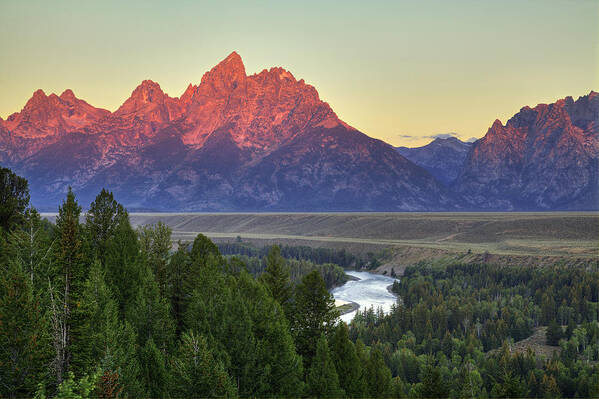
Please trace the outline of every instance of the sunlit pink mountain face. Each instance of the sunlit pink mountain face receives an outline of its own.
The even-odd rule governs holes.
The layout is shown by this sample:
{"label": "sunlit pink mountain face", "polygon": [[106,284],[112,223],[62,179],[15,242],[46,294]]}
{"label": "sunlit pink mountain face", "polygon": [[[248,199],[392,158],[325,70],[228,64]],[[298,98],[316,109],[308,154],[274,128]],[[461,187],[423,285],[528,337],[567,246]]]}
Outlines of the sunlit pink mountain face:
{"label": "sunlit pink mountain face", "polygon": [[[425,164],[408,160],[387,143],[369,137],[340,120],[328,104],[320,99],[317,90],[282,68],[273,68],[248,76],[240,56],[234,52],[204,75],[199,85],[190,84],[180,97],[169,97],[156,82],[144,80],[115,112],[93,107],[67,90],[59,96],[38,90],[21,111],[0,122],[0,164],[11,167],[29,179],[33,203],[43,209],[56,208],[70,184],[85,205],[103,188],[111,189],[121,202],[133,209],[215,211],[233,210],[406,211],[487,209],[597,209],[597,175],[597,92],[574,101],[570,98],[552,104],[523,109],[504,126],[496,122],[483,139],[465,149],[458,162],[454,156],[452,180],[441,178]],[[443,169],[444,155],[435,155],[430,164]]]}

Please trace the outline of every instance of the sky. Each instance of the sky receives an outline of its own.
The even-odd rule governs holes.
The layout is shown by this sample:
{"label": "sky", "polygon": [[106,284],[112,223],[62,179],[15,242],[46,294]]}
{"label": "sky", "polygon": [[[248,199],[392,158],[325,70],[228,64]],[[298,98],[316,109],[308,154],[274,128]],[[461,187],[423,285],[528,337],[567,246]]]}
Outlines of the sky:
{"label": "sky", "polygon": [[395,145],[422,146],[438,135],[454,135],[463,139],[483,136],[496,118],[505,122],[523,106],[552,102],[566,96],[579,97],[599,88],[599,0],[437,1],[270,1],[80,1],[21,1],[1,0],[0,11],[0,118],[20,110],[36,89],[59,94],[67,88],[92,105],[115,111],[143,79],[154,79],[171,96],[180,96],[189,83],[199,83],[203,74],[234,50],[242,56],[248,75],[278,65],[316,87],[322,99],[328,102],[341,119],[364,133]]}

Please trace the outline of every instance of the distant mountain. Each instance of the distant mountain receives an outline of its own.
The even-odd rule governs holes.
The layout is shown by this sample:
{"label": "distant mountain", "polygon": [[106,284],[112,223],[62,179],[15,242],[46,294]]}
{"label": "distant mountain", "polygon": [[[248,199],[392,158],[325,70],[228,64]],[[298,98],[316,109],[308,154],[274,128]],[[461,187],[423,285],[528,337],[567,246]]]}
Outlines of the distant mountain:
{"label": "distant mountain", "polygon": [[425,146],[412,148],[404,147],[397,147],[396,150],[403,156],[417,165],[423,167],[442,183],[448,185],[453,182],[456,178],[472,145],[470,142],[464,142],[454,137],[447,138],[437,138]]}
{"label": "distant mountain", "polygon": [[341,121],[325,101],[320,100],[316,89],[281,68],[272,68],[248,77],[239,54],[233,53],[204,75],[199,85],[190,85],[179,98],[169,97],[156,82],[144,80],[116,112],[111,112],[91,106],[68,90],[59,96],[38,90],[21,111],[0,122],[0,163],[11,167],[30,180],[33,204],[43,209],[54,209],[63,198],[68,186],[72,186],[83,204],[88,204],[103,186],[112,190],[120,201],[132,209],[205,211],[272,210],[378,210],[399,211],[456,209],[459,205],[453,194],[425,170],[407,160],[386,143],[369,137]]}
{"label": "distant mountain", "polygon": [[0,165],[10,167],[29,180],[33,205],[43,210],[55,210],[64,197],[68,186],[72,186],[84,206],[90,203],[103,186],[113,191],[120,202],[130,209],[185,211],[382,211],[598,209],[599,99],[595,91],[575,101],[569,97],[552,104],[524,108],[504,126],[497,120],[484,137],[471,145],[455,139],[437,140],[419,149],[396,148],[367,136],[341,121],[326,102],[321,100],[316,89],[279,67],[248,76],[240,56],[234,52],[204,75],[198,85],[190,84],[180,97],[170,97],[154,82],[145,79],[115,112],[93,107],[67,90],[59,96],[37,90],[21,111],[0,122]]}
{"label": "distant mountain", "polygon": [[533,108],[524,107],[504,125],[497,119],[483,138],[474,143],[452,188],[474,207],[484,209],[507,210],[596,210],[599,206],[599,166],[599,93],[593,92],[574,101],[570,96],[551,104],[540,104]]}

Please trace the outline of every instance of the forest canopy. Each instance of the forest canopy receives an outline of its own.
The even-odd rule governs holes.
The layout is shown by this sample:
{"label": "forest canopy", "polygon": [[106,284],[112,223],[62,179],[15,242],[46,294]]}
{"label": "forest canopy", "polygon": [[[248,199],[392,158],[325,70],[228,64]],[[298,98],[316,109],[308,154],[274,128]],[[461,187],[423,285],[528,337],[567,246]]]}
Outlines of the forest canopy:
{"label": "forest canopy", "polygon": [[[46,220],[29,204],[28,182],[7,169],[0,169],[0,397],[134,398],[240,397],[417,398],[450,397],[597,397],[599,393],[599,326],[597,322],[599,279],[597,266],[582,268],[551,267],[534,269],[525,265],[452,264],[440,266],[424,263],[408,268],[392,288],[399,300],[388,315],[377,309],[362,309],[349,325],[340,321],[329,288],[346,282],[343,268],[378,260],[374,257],[361,258],[342,251],[273,246],[264,250],[242,244],[219,246],[201,233],[190,243],[172,241],[170,228],[162,223],[133,229],[127,211],[108,190],[103,189],[85,211],[70,188],[60,208],[54,225]],[[517,350],[516,344],[542,331],[552,355]]]}

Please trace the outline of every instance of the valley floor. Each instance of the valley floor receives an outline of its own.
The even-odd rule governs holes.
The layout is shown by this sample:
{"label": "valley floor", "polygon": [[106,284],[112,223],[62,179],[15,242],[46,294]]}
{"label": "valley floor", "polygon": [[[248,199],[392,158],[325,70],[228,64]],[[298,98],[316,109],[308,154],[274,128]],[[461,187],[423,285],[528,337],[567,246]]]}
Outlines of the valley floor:
{"label": "valley floor", "polygon": [[[130,213],[131,223],[136,226],[156,223],[160,221],[172,228],[174,240],[192,241],[199,232],[218,242],[235,241],[239,237],[245,242],[250,242],[260,246],[273,244],[300,245],[315,247],[344,248],[354,253],[385,253],[386,263],[376,270],[380,273],[390,273],[392,268],[399,275],[405,267],[423,260],[442,262],[460,260],[466,262],[488,262],[500,264],[520,264],[543,266],[558,263],[576,265],[595,263],[599,262],[598,236],[599,230],[599,214],[595,212],[553,212],[507,213]],[[47,218],[53,220],[56,214],[43,214]]]}
{"label": "valley floor", "polygon": [[585,264],[599,261],[598,237],[599,227],[599,214],[595,212],[541,212],[537,213],[203,213],[131,213],[131,222],[135,225],[153,224],[161,221],[172,227],[174,240],[191,241],[200,232],[217,241],[233,241],[240,237],[245,242],[252,242],[258,245],[270,245],[275,243],[319,247],[344,248],[353,252],[386,252],[388,262],[377,270],[381,273],[393,270],[400,275],[403,268],[423,260],[451,261],[457,259],[469,262],[517,263],[541,266],[558,263],[575,264]]}

